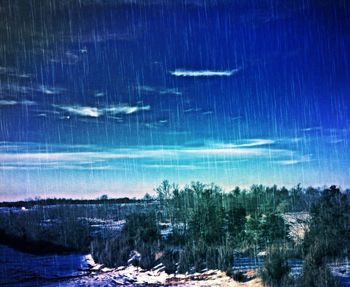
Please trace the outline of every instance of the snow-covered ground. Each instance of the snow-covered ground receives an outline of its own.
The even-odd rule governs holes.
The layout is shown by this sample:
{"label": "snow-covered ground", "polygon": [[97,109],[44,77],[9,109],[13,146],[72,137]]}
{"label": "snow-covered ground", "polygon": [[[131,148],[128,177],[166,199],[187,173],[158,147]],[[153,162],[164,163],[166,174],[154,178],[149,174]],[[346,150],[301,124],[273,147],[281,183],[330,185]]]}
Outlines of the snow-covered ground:
{"label": "snow-covered ground", "polygon": [[[261,281],[254,276],[255,272],[251,271],[256,267],[251,260],[244,258],[240,261],[236,259],[236,264],[240,263],[242,270],[249,265],[249,270],[244,270],[250,274],[249,277],[253,279],[245,283],[240,283],[227,276],[224,272],[217,270],[209,270],[203,273],[187,274],[166,274],[161,264],[148,271],[131,265],[117,268],[107,268],[100,264],[95,263],[91,255],[74,254],[62,255],[50,255],[40,256],[23,253],[2,245],[0,245],[0,285],[9,286],[44,286],[49,287],[60,286],[64,287],[75,286],[215,286],[262,287]],[[329,265],[333,274],[342,281],[342,286],[350,286],[349,278],[350,276],[350,266],[347,260],[335,263]],[[301,262],[295,265],[301,265]]]}
{"label": "snow-covered ground", "polygon": [[283,218],[285,222],[289,227],[289,237],[297,244],[302,244],[304,237],[306,229],[307,230],[310,219],[310,217],[309,213],[305,212],[295,212],[291,213],[287,213],[283,214]]}
{"label": "snow-covered ground", "polygon": [[221,271],[215,270],[210,270],[206,272],[187,275],[182,275],[166,274],[163,270],[162,266],[157,266],[152,270],[148,271],[135,267],[131,265],[112,269],[103,266],[94,262],[91,255],[72,254],[66,255],[50,255],[40,256],[24,253],[0,244],[0,285],[9,286],[45,286],[49,287],[60,286],[64,287],[73,286],[261,286],[256,278],[248,284],[241,284],[236,282]]}
{"label": "snow-covered ground", "polygon": [[91,229],[91,235],[94,236],[114,236],[119,233],[122,229],[126,221],[124,220],[111,220],[94,218],[82,217],[77,218],[82,222],[88,223]]}
{"label": "snow-covered ground", "polygon": [[171,274],[169,275],[162,271],[146,271],[131,265],[126,267],[121,267],[114,269],[103,268],[99,271],[93,272],[90,275],[59,282],[57,286],[57,282],[44,285],[47,287],[60,286],[64,287],[77,286],[185,286],[213,286],[211,287],[220,286],[242,286],[253,286],[257,287],[262,286],[258,278],[246,283],[238,283],[224,273],[218,270],[212,270],[202,273],[197,273],[189,275],[176,275]]}

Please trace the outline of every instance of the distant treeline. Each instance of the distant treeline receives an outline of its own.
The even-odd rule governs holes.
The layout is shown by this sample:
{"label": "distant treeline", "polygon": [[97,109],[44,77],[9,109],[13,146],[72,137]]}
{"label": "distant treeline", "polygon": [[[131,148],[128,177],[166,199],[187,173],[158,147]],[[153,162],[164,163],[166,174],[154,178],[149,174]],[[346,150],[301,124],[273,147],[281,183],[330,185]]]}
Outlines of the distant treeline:
{"label": "distant treeline", "polygon": [[32,199],[13,202],[0,202],[0,207],[15,207],[19,208],[23,207],[28,208],[35,206],[61,205],[70,204],[117,204],[136,203],[146,201],[143,199],[131,199],[127,197],[119,198],[107,198],[103,197],[96,199],[74,199],[58,198],[36,199]]}

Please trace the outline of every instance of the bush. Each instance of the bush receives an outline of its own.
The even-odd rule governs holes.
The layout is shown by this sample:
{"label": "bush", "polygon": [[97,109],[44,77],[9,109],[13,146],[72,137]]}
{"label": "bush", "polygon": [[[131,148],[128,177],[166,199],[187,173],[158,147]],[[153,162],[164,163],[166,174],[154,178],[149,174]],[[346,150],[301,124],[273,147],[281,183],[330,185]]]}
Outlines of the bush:
{"label": "bush", "polygon": [[339,282],[333,277],[329,269],[328,269],[324,258],[320,255],[317,247],[313,247],[315,248],[310,248],[309,252],[305,259],[303,266],[303,272],[299,282],[299,286],[318,287],[332,287],[339,286]]}
{"label": "bush", "polygon": [[117,266],[126,265],[129,258],[130,253],[134,250],[138,251],[141,255],[140,264],[141,268],[149,269],[153,267],[155,262],[155,254],[159,249],[160,233],[154,214],[150,213],[135,213],[128,216],[120,235],[108,239],[104,238],[96,239],[92,242],[91,247],[92,255],[97,261],[113,267]]}
{"label": "bush", "polygon": [[320,287],[326,286],[329,287],[338,286],[339,282],[333,277],[327,266],[327,262],[335,258],[339,258],[349,256],[347,247],[350,240],[350,212],[349,199],[347,195],[342,193],[338,188],[332,186],[325,190],[317,202],[313,206],[311,210],[311,220],[309,230],[306,232],[303,245],[305,261],[304,260],[303,273],[300,282],[301,286]]}
{"label": "bush", "polygon": [[287,286],[289,271],[290,271],[285,254],[281,248],[275,247],[270,249],[266,258],[264,266],[261,272],[261,277],[264,284],[268,286],[273,287]]}
{"label": "bush", "polygon": [[174,250],[168,249],[166,250],[165,250],[162,257],[161,256],[161,261],[165,267],[165,272],[167,272],[169,274],[174,273],[177,271],[178,271],[179,251],[178,250]]}
{"label": "bush", "polygon": [[233,251],[230,247],[215,245],[207,245],[204,241],[200,240],[198,241],[193,241],[186,244],[181,251],[179,255],[179,269],[180,273],[184,273],[190,271],[200,272],[204,269],[219,269],[226,272],[230,273],[232,270],[232,265]]}

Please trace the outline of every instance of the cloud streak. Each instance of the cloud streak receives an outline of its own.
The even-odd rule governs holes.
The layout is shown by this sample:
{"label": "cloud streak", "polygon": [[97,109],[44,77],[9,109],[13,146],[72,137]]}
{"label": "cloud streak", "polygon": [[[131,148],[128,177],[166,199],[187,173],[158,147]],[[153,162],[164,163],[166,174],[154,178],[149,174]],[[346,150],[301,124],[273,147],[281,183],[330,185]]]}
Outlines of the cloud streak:
{"label": "cloud streak", "polygon": [[212,143],[194,147],[178,146],[156,146],[158,145],[109,148],[89,145],[77,146],[73,149],[71,145],[53,145],[45,146],[45,151],[42,146],[29,142],[26,149],[24,143],[18,143],[0,142],[0,170],[12,170],[16,169],[21,170],[37,168],[44,169],[59,169],[80,170],[107,169],[111,170],[123,167],[134,166],[135,168],[150,167],[150,168],[161,167],[168,168],[176,163],[179,168],[190,165],[193,169],[197,165],[199,161],[204,160],[209,164],[224,160],[229,163],[239,160],[247,160],[253,162],[257,160],[266,163],[276,162],[281,165],[290,165],[309,161],[309,156],[300,156],[297,153],[287,149],[281,149],[271,145],[274,141],[259,139],[248,139],[239,144],[233,144]]}
{"label": "cloud streak", "polygon": [[36,93],[40,93],[46,95],[58,95],[63,93],[67,89],[57,87],[53,87],[42,85],[33,85],[35,86],[29,85],[24,85],[16,83],[12,83],[10,84],[0,85],[0,90],[6,91],[11,93],[15,93],[26,94],[35,92]]}
{"label": "cloud streak", "polygon": [[17,101],[11,100],[0,100],[0,106],[10,106],[17,105],[18,103]]}
{"label": "cloud streak", "polygon": [[29,106],[36,105],[36,102],[28,100],[19,101],[11,100],[0,100],[0,107],[3,106],[9,106],[22,105]]}
{"label": "cloud streak", "polygon": [[74,115],[90,117],[94,117],[96,118],[102,115],[103,113],[103,111],[95,107],[83,106],[62,106],[54,105],[54,107],[56,107],[64,111]]}
{"label": "cloud streak", "polygon": [[41,85],[35,89],[32,90],[42,93],[46,95],[57,95],[66,90],[62,88],[50,87],[42,85]]}
{"label": "cloud streak", "polygon": [[176,88],[155,87],[142,85],[140,86],[136,86],[136,90],[139,92],[151,94],[149,93],[153,93],[161,95],[175,95],[179,96],[182,95],[182,92],[181,92]]}
{"label": "cloud streak", "polygon": [[266,145],[270,145],[275,144],[275,141],[271,139],[245,139],[247,140],[243,140],[239,143],[233,144],[222,143],[218,143],[212,144],[217,147],[228,148],[234,148],[253,147],[262,146]]}
{"label": "cloud streak", "polygon": [[305,156],[301,156],[294,158],[282,160],[277,161],[278,164],[285,166],[290,166],[305,163],[311,162],[312,160],[311,155],[303,155]]}
{"label": "cloud streak", "polygon": [[101,107],[82,106],[78,105],[68,106],[60,105],[52,105],[55,107],[70,114],[79,116],[96,118],[100,117],[104,115],[114,115],[123,114],[127,115],[135,113],[141,111],[148,111],[152,108],[149,105],[143,106],[116,105],[113,106]]}
{"label": "cloud streak", "polygon": [[237,69],[227,70],[193,70],[177,69],[173,71],[170,72],[171,75],[178,77],[228,77],[238,73],[238,72],[242,69],[238,68]]}

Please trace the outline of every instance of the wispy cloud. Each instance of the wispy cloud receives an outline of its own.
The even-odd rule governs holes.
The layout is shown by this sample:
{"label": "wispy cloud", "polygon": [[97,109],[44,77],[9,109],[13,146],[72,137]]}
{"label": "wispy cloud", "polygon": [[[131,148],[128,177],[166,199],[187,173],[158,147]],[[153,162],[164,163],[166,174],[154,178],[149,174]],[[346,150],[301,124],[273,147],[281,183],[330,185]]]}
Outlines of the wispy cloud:
{"label": "wispy cloud", "polygon": [[57,95],[66,90],[62,88],[61,88],[45,86],[46,85],[41,85],[36,88],[32,89],[35,91],[40,92],[47,95]]}
{"label": "wispy cloud", "polygon": [[203,110],[200,108],[188,108],[184,110],[184,113],[201,112]]}
{"label": "wispy cloud", "polygon": [[158,170],[166,169],[189,170],[193,170],[204,169],[207,167],[198,166],[200,165],[188,164],[166,164],[162,163],[164,164],[146,164],[141,167],[145,167],[143,168],[160,169]]}
{"label": "wispy cloud", "polygon": [[206,111],[202,112],[202,115],[211,115],[215,112],[211,111]]}
{"label": "wispy cloud", "polygon": [[303,163],[307,163],[312,161],[312,159],[311,155],[303,155],[305,156],[301,156],[289,159],[281,160],[277,161],[278,164],[286,166],[294,165]]}
{"label": "wispy cloud", "polygon": [[13,100],[0,100],[0,106],[12,106],[18,104],[18,102]]}
{"label": "wispy cloud", "polygon": [[269,139],[246,139],[241,141],[237,143],[214,143],[213,145],[217,147],[228,148],[235,148],[252,147],[275,144],[275,140]]}
{"label": "wispy cloud", "polygon": [[0,90],[5,91],[12,93],[27,94],[32,91],[33,91],[32,87],[18,84],[5,84],[0,86]]}
{"label": "wispy cloud", "polygon": [[8,106],[23,105],[27,106],[36,105],[36,102],[29,100],[16,101],[14,100],[0,100],[0,106]]}
{"label": "wispy cloud", "polygon": [[183,95],[181,94],[183,93],[178,90],[174,88],[164,88],[166,89],[162,89],[158,92],[162,95],[166,94],[171,95]]}
{"label": "wispy cloud", "polygon": [[104,115],[132,114],[141,111],[149,111],[150,109],[150,105],[142,106],[116,105],[112,106],[102,107],[97,107],[83,106],[75,105],[71,106],[53,105],[53,106],[70,114],[80,116],[97,118]]}
{"label": "wispy cloud", "polygon": [[257,147],[255,148],[235,148],[231,147],[227,148],[215,148],[211,147],[209,148],[196,148],[186,149],[182,150],[182,153],[188,154],[192,156],[198,156],[202,158],[214,156],[216,158],[220,157],[229,158],[235,158],[242,159],[240,158],[261,159],[263,158],[267,159],[276,158],[281,158],[290,155],[291,151],[284,149],[273,149]]}
{"label": "wispy cloud", "polygon": [[150,94],[169,95],[178,95],[178,96],[182,95],[182,92],[175,88],[157,87],[150,86],[144,85],[140,85],[142,86],[136,86],[136,90],[139,92],[147,93]]}
{"label": "wispy cloud", "polygon": [[237,69],[227,70],[193,70],[177,69],[173,71],[170,72],[171,75],[179,77],[214,77],[231,76],[237,73],[242,69],[238,68]]}
{"label": "wispy cloud", "polygon": [[248,139],[239,143],[230,143],[226,144],[218,143],[213,143],[190,147],[186,146],[156,146],[158,145],[111,148],[87,145],[74,146],[61,144],[44,146],[33,143],[18,143],[0,142],[0,169],[26,169],[39,168],[43,170],[48,169],[68,169],[72,170],[105,169],[119,169],[122,167],[134,166],[140,168],[146,167],[155,168],[162,167],[169,168],[175,164],[180,168],[182,166],[188,169],[194,169],[201,160],[215,164],[220,161],[233,161],[242,160],[255,161],[276,162],[282,165],[289,165],[309,161],[309,157],[302,157],[295,152],[287,149],[281,149],[272,145],[273,140],[253,139]]}
{"label": "wispy cloud", "polygon": [[54,107],[56,107],[71,114],[77,115],[80,116],[92,117],[96,117],[96,118],[102,115],[103,113],[102,111],[95,107],[83,106],[64,106],[54,105]]}
{"label": "wispy cloud", "polygon": [[0,74],[2,74],[15,73],[16,71],[16,69],[11,67],[8,67],[0,66]]}
{"label": "wispy cloud", "polygon": [[111,106],[103,109],[106,113],[114,115],[119,114],[130,114],[135,113],[141,111],[148,111],[150,110],[150,106],[149,105],[141,106],[135,106],[123,105],[120,105],[116,106]]}
{"label": "wispy cloud", "polygon": [[106,94],[105,93],[100,91],[96,91],[94,94],[95,97],[104,97]]}
{"label": "wispy cloud", "polygon": [[314,127],[309,127],[301,129],[302,132],[306,132],[321,131],[322,129],[322,127],[320,126],[316,126]]}
{"label": "wispy cloud", "polygon": [[37,103],[35,101],[27,100],[24,100],[20,101],[20,104],[28,106],[36,105]]}
{"label": "wispy cloud", "polygon": [[26,85],[15,83],[11,83],[11,84],[0,85],[0,90],[7,91],[13,93],[27,94],[30,93],[35,92],[47,95],[57,95],[62,93],[67,90],[63,89],[65,88],[42,85],[33,85],[35,86],[30,85]]}
{"label": "wispy cloud", "polygon": [[10,67],[6,67],[0,66],[0,75],[6,75],[11,77],[20,78],[27,79],[25,78],[30,78],[31,76],[30,74],[19,72],[16,68]]}

